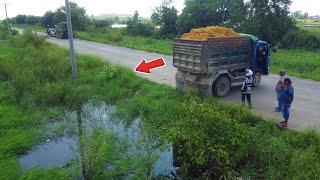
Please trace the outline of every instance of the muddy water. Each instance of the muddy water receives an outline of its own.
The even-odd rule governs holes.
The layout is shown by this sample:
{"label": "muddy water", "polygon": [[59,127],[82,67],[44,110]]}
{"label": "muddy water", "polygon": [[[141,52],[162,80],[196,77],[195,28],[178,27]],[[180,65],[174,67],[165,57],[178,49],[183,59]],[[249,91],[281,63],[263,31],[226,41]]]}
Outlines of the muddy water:
{"label": "muddy water", "polygon": [[[154,139],[151,135],[144,133],[141,127],[141,120],[139,117],[135,119],[129,124],[123,120],[112,117],[115,111],[115,107],[102,103],[98,105],[94,105],[93,103],[87,103],[82,108],[82,116],[83,136],[90,135],[94,129],[99,128],[105,131],[110,132],[116,136],[121,141],[126,143],[126,154],[134,156],[149,157],[150,159],[152,155],[156,155],[157,159],[151,168],[154,176],[175,177],[175,168],[173,165],[173,151],[171,146],[167,146],[167,148],[159,148],[160,141]],[[40,144],[29,151],[26,155],[19,158],[20,166],[23,171],[28,170],[34,167],[39,166],[47,168],[56,167],[61,167],[65,166],[73,159],[79,159],[78,146],[78,137],[74,136],[63,136],[63,137]],[[72,123],[76,122],[76,114],[73,112],[67,112],[64,120]],[[106,164],[106,170],[113,168],[110,165]],[[56,123],[54,126],[57,127]]]}

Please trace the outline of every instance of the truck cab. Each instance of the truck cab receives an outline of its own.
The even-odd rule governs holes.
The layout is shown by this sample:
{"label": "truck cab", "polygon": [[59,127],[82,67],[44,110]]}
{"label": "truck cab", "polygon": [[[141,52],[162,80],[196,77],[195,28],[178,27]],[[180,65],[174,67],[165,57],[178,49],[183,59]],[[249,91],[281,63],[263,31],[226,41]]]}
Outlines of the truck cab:
{"label": "truck cab", "polygon": [[267,42],[260,40],[256,39],[258,40],[253,40],[253,54],[252,61],[250,69],[252,69],[255,75],[254,76],[254,80],[253,82],[254,86],[259,86],[261,79],[261,75],[268,75],[269,73],[269,67],[271,59],[271,46]]}

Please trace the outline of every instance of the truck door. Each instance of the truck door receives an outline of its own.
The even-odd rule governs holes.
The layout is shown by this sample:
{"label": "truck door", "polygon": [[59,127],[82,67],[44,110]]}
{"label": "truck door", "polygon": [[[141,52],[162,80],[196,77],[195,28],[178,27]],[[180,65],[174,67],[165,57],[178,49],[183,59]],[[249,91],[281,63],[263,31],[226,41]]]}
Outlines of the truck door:
{"label": "truck door", "polygon": [[259,43],[258,46],[257,50],[256,54],[257,53],[256,57],[257,57],[256,61],[257,69],[263,75],[268,75],[269,58],[269,53],[270,55],[269,48],[269,47],[267,43]]}

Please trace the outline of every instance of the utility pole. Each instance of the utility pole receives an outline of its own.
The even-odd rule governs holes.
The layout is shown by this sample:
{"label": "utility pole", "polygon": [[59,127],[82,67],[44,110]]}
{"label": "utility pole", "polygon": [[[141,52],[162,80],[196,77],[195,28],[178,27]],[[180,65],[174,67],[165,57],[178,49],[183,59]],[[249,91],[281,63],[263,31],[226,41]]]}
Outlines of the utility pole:
{"label": "utility pole", "polygon": [[70,55],[72,67],[72,77],[75,81],[77,78],[77,63],[75,54],[74,50],[73,35],[72,25],[70,11],[70,5],[68,0],[65,0],[66,12],[67,20],[68,34],[70,49]]}
{"label": "utility pole", "polygon": [[7,13],[7,5],[5,2],[4,4],[6,17],[7,26],[9,34],[10,35],[11,35],[10,26],[10,25]]}

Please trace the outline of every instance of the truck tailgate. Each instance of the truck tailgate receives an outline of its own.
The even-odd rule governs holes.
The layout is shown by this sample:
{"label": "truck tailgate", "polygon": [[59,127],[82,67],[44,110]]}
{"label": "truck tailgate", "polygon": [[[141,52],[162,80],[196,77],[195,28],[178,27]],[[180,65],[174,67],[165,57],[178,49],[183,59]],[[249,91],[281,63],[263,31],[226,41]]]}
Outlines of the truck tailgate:
{"label": "truck tailgate", "polygon": [[203,71],[203,60],[204,46],[204,42],[202,41],[180,40],[182,39],[177,38],[176,37],[174,41],[173,52],[173,65],[179,69],[182,69],[190,72],[199,73]]}

